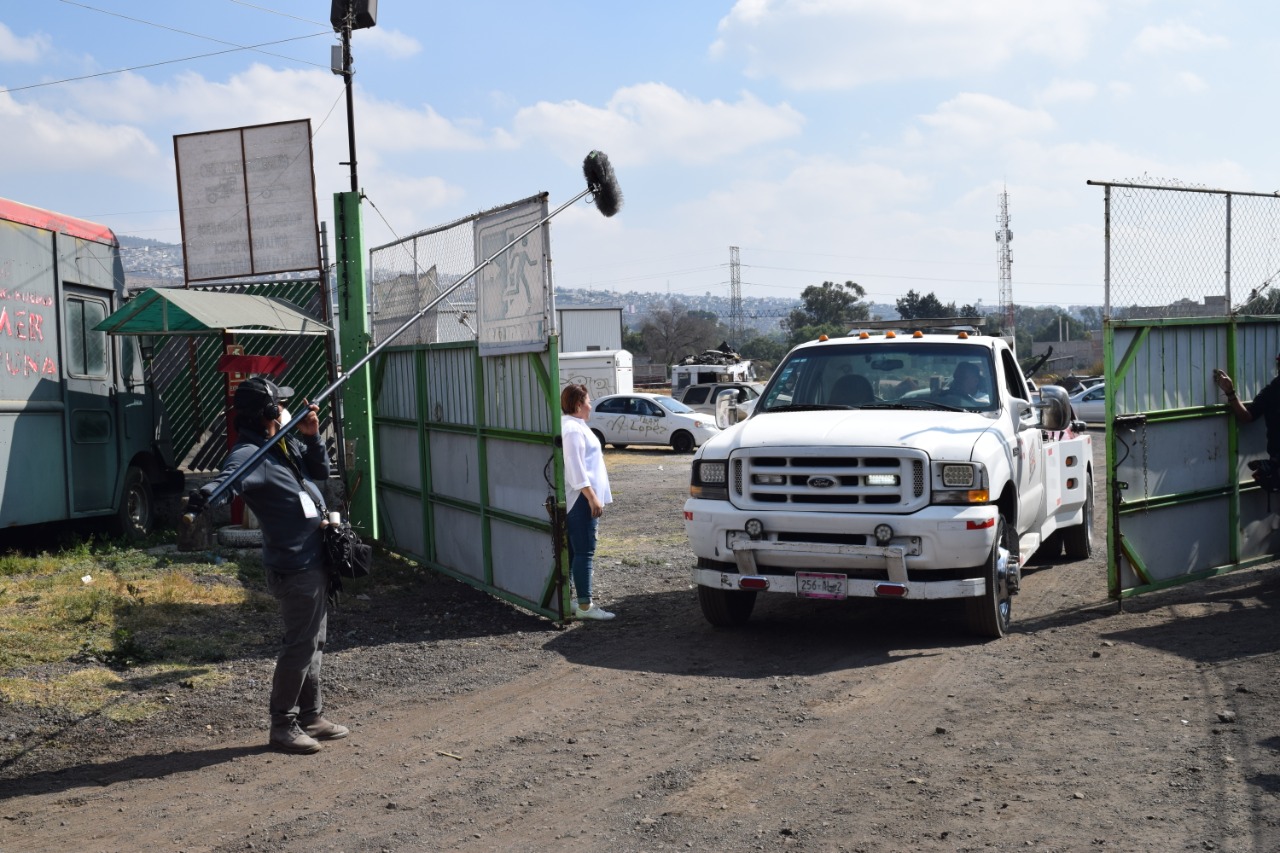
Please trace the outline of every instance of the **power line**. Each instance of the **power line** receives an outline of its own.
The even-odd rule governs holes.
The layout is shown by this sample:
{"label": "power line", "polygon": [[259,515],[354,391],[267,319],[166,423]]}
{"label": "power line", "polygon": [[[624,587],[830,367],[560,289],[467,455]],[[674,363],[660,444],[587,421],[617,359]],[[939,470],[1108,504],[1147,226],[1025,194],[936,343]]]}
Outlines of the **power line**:
{"label": "power line", "polygon": [[[248,46],[239,47],[181,58],[155,62],[57,80],[0,89],[0,94],[10,94],[27,90],[128,72],[228,54],[248,50],[256,50],[260,48],[304,39],[315,38],[317,34],[301,36]],[[301,60],[295,60],[275,54],[266,53],[269,55],[326,68],[326,66]]]}

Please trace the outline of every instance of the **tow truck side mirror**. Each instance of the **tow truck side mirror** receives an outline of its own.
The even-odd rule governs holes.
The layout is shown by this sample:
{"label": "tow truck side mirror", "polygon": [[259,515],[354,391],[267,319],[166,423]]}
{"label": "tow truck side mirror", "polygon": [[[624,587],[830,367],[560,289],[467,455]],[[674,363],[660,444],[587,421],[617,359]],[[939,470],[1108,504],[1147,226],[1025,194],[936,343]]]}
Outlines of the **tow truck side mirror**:
{"label": "tow truck side mirror", "polygon": [[737,392],[733,389],[723,389],[717,395],[715,401],[715,418],[716,426],[720,429],[726,429],[738,422],[737,411]]}

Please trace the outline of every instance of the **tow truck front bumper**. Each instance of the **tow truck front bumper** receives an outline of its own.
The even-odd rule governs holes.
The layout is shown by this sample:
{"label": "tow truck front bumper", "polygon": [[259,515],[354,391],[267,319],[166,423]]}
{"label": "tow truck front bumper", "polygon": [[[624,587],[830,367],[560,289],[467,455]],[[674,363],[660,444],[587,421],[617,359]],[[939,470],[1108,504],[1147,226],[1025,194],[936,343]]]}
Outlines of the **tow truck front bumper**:
{"label": "tow truck front bumper", "polygon": [[984,595],[986,586],[983,578],[930,581],[910,581],[907,574],[906,548],[899,546],[843,545],[838,544],[782,542],[751,539],[744,535],[729,538],[738,571],[734,573],[695,567],[692,579],[697,585],[728,590],[750,590],[802,594],[795,574],[775,574],[760,570],[755,556],[760,552],[837,557],[853,566],[864,560],[869,567],[887,569],[887,580],[845,577],[844,597],[907,598],[918,600],[967,598]]}

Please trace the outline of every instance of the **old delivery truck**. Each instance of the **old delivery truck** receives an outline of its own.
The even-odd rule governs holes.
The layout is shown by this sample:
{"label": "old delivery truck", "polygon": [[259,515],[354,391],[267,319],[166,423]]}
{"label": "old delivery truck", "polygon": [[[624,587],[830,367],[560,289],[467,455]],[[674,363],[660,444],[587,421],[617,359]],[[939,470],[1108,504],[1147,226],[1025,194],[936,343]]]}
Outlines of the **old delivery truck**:
{"label": "old delivery truck", "polygon": [[154,519],[154,494],[159,490],[180,490],[183,482],[166,435],[162,435],[160,404],[148,382],[138,337],[114,339],[94,328],[123,303],[124,277],[117,238],[106,226],[0,199],[0,536],[13,528],[58,521],[105,521],[111,533],[133,538],[147,533]]}

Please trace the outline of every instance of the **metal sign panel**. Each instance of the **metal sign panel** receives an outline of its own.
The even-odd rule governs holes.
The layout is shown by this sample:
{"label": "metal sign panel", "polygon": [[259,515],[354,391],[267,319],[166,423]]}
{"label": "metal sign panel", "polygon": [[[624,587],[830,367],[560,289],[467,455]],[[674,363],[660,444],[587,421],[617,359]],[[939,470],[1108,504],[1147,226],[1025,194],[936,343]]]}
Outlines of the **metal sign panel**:
{"label": "metal sign panel", "polygon": [[309,119],[288,122],[174,136],[186,278],[189,282],[296,271],[317,271],[321,265]]}
{"label": "metal sign panel", "polygon": [[[479,337],[481,355],[545,351],[552,324],[550,308],[551,302],[548,269],[547,229],[545,225],[519,240],[484,269],[478,276],[477,292],[480,322]],[[476,255],[480,258],[491,257],[527,229],[546,216],[546,200],[543,196],[539,201],[485,215],[477,220],[475,229]]]}

